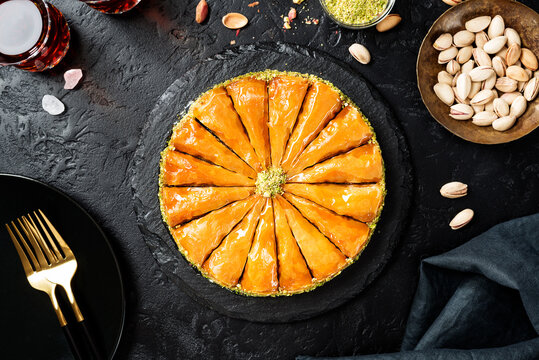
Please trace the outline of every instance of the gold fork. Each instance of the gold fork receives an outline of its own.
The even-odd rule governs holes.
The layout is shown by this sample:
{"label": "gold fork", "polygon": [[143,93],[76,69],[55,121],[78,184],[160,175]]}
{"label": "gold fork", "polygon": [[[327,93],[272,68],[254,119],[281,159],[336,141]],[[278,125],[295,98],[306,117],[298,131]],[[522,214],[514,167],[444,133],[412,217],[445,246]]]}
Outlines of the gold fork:
{"label": "gold fork", "polygon": [[[61,325],[63,329],[67,329],[65,319],[62,314],[55,296],[54,291],[56,285],[60,286],[64,289],[76,319],[82,330],[94,359],[102,359],[93,339],[88,330],[82,314],[74,296],[71,286],[71,282],[77,268],[77,261],[72,251],[62,237],[43,212],[38,209],[38,213],[33,212],[34,217],[37,221],[37,224],[30,214],[16,219],[29,241],[36,255],[35,258],[27,243],[13,221],[11,223],[30,257],[33,261],[37,256],[37,261],[36,270],[30,275],[40,274],[41,279],[49,282],[52,290],[49,295],[59,319]],[[7,224],[5,224],[21,258],[26,272],[27,270],[23,258],[24,254],[13,233]],[[73,342],[69,342],[75,352],[80,352],[80,348]],[[68,341],[73,338],[69,334]],[[50,236],[49,229],[53,236]],[[30,279],[27,271],[27,277]]]}
{"label": "gold fork", "polygon": [[[42,267],[48,265],[41,251],[32,252],[28,244],[29,241],[34,249],[40,247],[34,242],[34,238],[27,235],[28,241],[23,236],[14,222],[12,221],[13,232],[8,224],[5,224],[6,228],[15,247],[20,259],[27,278],[31,286],[37,290],[45,292],[49,297],[54,309],[61,327],[73,353],[76,359],[82,359],[79,349],[67,324],[66,320],[59,305],[55,294],[56,284],[48,280],[45,274],[46,268]],[[28,233],[27,223],[19,218],[17,220],[21,229],[24,234]],[[17,240],[16,233],[19,240]]]}

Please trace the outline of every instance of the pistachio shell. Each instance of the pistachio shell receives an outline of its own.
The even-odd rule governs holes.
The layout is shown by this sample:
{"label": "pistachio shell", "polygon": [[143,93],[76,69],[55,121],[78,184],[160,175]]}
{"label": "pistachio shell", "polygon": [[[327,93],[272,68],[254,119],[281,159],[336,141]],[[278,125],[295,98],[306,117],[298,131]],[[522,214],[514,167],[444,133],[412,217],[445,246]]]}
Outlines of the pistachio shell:
{"label": "pistachio shell", "polygon": [[501,117],[495,120],[492,124],[492,126],[495,130],[500,131],[505,131],[509,129],[513,126],[516,121],[516,117],[514,116],[508,115],[510,116]]}
{"label": "pistachio shell", "polygon": [[516,92],[509,92],[502,94],[499,99],[503,99],[508,105],[511,105],[516,98],[521,95],[520,93]]}
{"label": "pistachio shell", "polygon": [[455,104],[451,106],[449,116],[457,120],[467,120],[471,118],[473,116],[474,112],[471,106],[464,104]]}
{"label": "pistachio shell", "polygon": [[463,64],[467,62],[472,56],[473,49],[472,46],[467,46],[460,49],[459,50],[456,57],[456,61],[460,64]]}
{"label": "pistachio shell", "polygon": [[458,78],[458,77],[462,72],[460,71],[458,72],[454,75],[453,80],[451,85],[452,87],[456,87],[456,82]]}
{"label": "pistachio shell", "polygon": [[501,77],[496,80],[496,83],[495,88],[503,92],[512,92],[516,90],[518,85],[517,81],[512,79],[508,77]]}
{"label": "pistachio shell", "polygon": [[442,83],[438,83],[434,85],[433,89],[438,98],[447,105],[450,106],[454,103],[454,94],[452,89],[448,84]]}
{"label": "pistachio shell", "polygon": [[514,65],[519,59],[521,54],[521,50],[520,45],[519,45],[515,43],[515,44],[510,45],[505,55],[505,63],[509,66]]}
{"label": "pistachio shell", "polygon": [[498,117],[494,112],[490,111],[481,111],[483,112],[476,113],[472,118],[472,122],[474,125],[481,126],[490,126]]}
{"label": "pistachio shell", "polygon": [[247,25],[248,21],[247,16],[246,18],[243,14],[237,13],[228,13],[222,18],[222,22],[224,26],[230,29],[240,29]]}
{"label": "pistachio shell", "polygon": [[486,80],[481,83],[481,90],[491,90],[494,88],[496,81],[497,78],[495,73],[492,73]]}
{"label": "pistachio shell", "polygon": [[494,112],[493,100],[484,105],[484,111],[487,111]]}
{"label": "pistachio shell", "polygon": [[445,64],[456,57],[458,53],[458,49],[453,46],[445,50],[441,51],[438,57],[438,63],[441,64]]}
{"label": "pistachio shell", "polygon": [[524,90],[524,96],[527,101],[533,101],[537,95],[539,90],[539,78],[537,77],[533,77],[527,84]]}
{"label": "pistachio shell", "polygon": [[452,60],[448,62],[446,68],[447,72],[451,75],[455,75],[460,69],[461,68],[459,63],[455,60]]}
{"label": "pistachio shell", "polygon": [[508,39],[508,46],[511,46],[512,44],[516,44],[520,46],[521,46],[521,40],[520,36],[517,31],[511,28],[506,28],[504,34]]}
{"label": "pistachio shell", "polygon": [[456,85],[457,93],[458,97],[461,99],[466,99],[468,96],[470,92],[471,88],[471,79],[469,75],[467,74],[461,74],[457,79]]}
{"label": "pistachio shell", "polygon": [[471,99],[481,90],[482,83],[478,82],[472,82],[471,88],[469,94],[468,93],[468,98]]}
{"label": "pistachio shell", "polygon": [[505,55],[507,55],[507,48],[504,46],[501,50],[497,52],[495,56],[498,56],[505,60]]}
{"label": "pistachio shell", "polygon": [[489,26],[488,29],[487,33],[490,39],[493,39],[503,34],[505,29],[505,26],[503,18],[499,15],[496,15],[491,21]]}
{"label": "pistachio shell", "polygon": [[475,63],[474,60],[469,60],[461,66],[461,72],[464,73],[468,73],[475,67]]}
{"label": "pistachio shell", "polygon": [[517,118],[521,116],[526,110],[527,106],[527,102],[524,96],[520,95],[514,99],[510,107],[510,116],[513,116]]}
{"label": "pistachio shell", "polygon": [[517,81],[527,81],[529,80],[529,76],[523,68],[518,66],[509,66],[506,70],[506,76]]}
{"label": "pistachio shell", "polygon": [[490,77],[490,76],[494,74],[494,69],[490,66],[480,66],[475,68],[469,72],[469,75],[472,81],[477,82],[483,81]]}
{"label": "pistachio shell", "polygon": [[440,71],[437,78],[439,83],[443,83],[447,84],[451,86],[453,78],[453,76],[446,71]]}
{"label": "pistachio shell", "polygon": [[463,182],[453,181],[455,182],[451,182],[444,185],[440,188],[440,193],[443,197],[450,198],[458,198],[466,196],[468,187],[467,184],[461,183]]}
{"label": "pistachio shell", "polygon": [[484,44],[483,49],[487,54],[495,54],[499,52],[504,47],[507,42],[507,37],[505,36],[497,36],[499,37],[491,38],[488,42]]}
{"label": "pistachio shell", "polygon": [[471,45],[475,40],[475,34],[467,30],[462,30],[453,35],[453,44],[458,47],[463,47]]}
{"label": "pistachio shell", "polygon": [[492,62],[490,57],[483,49],[479,48],[475,48],[474,50],[473,48],[473,56],[475,61],[477,65],[482,66],[492,66]]}
{"label": "pistachio shell", "polygon": [[493,105],[495,114],[499,117],[503,117],[509,115],[509,105],[504,99],[500,98],[496,98],[495,100],[494,98]]}
{"label": "pistachio shell", "polygon": [[453,40],[452,35],[448,33],[444,33],[437,38],[434,43],[433,46],[436,50],[442,51],[447,49],[451,47],[453,42]]}
{"label": "pistachio shell", "polygon": [[536,71],[538,68],[538,62],[537,58],[534,54],[533,52],[526,48],[522,48],[520,58],[520,60],[524,66],[532,71]]}
{"label": "pistachio shell", "polygon": [[527,84],[527,81],[518,81],[517,86],[517,91],[523,93],[525,88]]}
{"label": "pistachio shell", "polygon": [[489,16],[479,16],[481,17],[477,17],[470,20],[465,23],[465,28],[469,31],[476,33],[481,31],[487,28],[489,25],[491,21],[491,17]]}
{"label": "pistachio shell", "polygon": [[505,77],[506,65],[503,59],[498,56],[495,56],[492,60],[492,66],[498,77]]}
{"label": "pistachio shell", "polygon": [[354,43],[349,47],[349,51],[352,56],[359,62],[363,64],[367,64],[371,61],[371,57],[370,53],[366,47],[360,44],[356,43]]}
{"label": "pistachio shell", "polygon": [[400,23],[402,19],[400,15],[396,14],[389,14],[381,21],[376,25],[376,30],[379,32],[384,32],[389,30],[393,28]]}
{"label": "pistachio shell", "polygon": [[471,99],[470,104],[475,105],[480,105],[489,103],[494,97],[494,93],[490,90],[481,90]]}
{"label": "pistachio shell", "polygon": [[470,105],[469,100],[468,98],[463,98],[459,97],[459,96],[457,92],[457,88],[455,87],[452,88],[454,94],[455,100],[457,103],[462,104]]}
{"label": "pistachio shell", "polygon": [[454,6],[459,4],[463,1],[461,0],[441,0],[445,3],[451,6]]}
{"label": "pistachio shell", "polygon": [[475,34],[475,39],[476,47],[479,48],[483,48],[484,44],[488,42],[489,40],[488,36],[484,31],[480,31]]}
{"label": "pistachio shell", "polygon": [[485,106],[483,105],[471,105],[473,109],[476,114],[480,112],[484,111]]}
{"label": "pistachio shell", "polygon": [[474,211],[470,209],[465,209],[458,213],[451,221],[449,225],[450,225],[451,229],[456,230],[461,228],[468,224],[472,219],[474,215]]}

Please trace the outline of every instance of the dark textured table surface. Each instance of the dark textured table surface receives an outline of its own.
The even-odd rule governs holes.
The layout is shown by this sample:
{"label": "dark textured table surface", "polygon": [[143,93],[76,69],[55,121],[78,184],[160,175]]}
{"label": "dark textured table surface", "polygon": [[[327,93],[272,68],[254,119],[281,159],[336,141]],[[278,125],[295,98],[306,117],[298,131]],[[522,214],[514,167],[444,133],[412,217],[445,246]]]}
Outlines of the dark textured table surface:
{"label": "dark textured table surface", "polygon": [[[344,355],[396,351],[401,341],[409,308],[417,283],[419,260],[452,249],[499,222],[539,211],[539,131],[507,145],[487,146],[468,143],[447,132],[430,117],[422,103],[416,86],[415,61],[423,37],[432,23],[448,7],[439,0],[398,1],[393,12],[401,14],[403,21],[397,28],[383,35],[372,30],[352,31],[337,28],[324,15],[317,0],[309,0],[297,7],[299,15],[291,30],[283,31],[281,18],[292,4],[291,0],[260,0],[260,6],[250,8],[247,1],[209,1],[211,10],[208,22],[201,26],[194,22],[196,1],[145,0],[130,13],[119,17],[103,15],[76,1],[58,0],[53,2],[67,17],[72,29],[72,47],[65,61],[55,70],[41,74],[28,73],[12,68],[0,68],[0,172],[20,174],[41,180],[69,194],[94,216],[110,238],[120,260],[126,284],[127,310],[125,331],[117,355],[117,359],[282,359],[290,359],[299,354],[322,355]],[[231,40],[244,44],[262,41],[280,41],[301,44],[330,53],[349,64],[375,85],[392,107],[408,138],[416,177],[416,189],[409,224],[392,259],[381,275],[360,295],[340,308],[311,320],[290,324],[268,325],[230,319],[199,305],[168,280],[160,270],[142,238],[135,222],[128,171],[141,129],[156,100],[172,81],[192,66],[229,46]],[[237,35],[221,26],[221,16],[230,11],[238,11],[248,15],[251,24]],[[469,184],[469,196],[456,200],[443,199],[438,192],[441,184],[457,179]],[[41,110],[41,97],[48,93],[56,95],[67,105],[67,111],[62,116],[52,117]],[[467,206],[477,211],[474,220],[462,230],[452,232],[447,224],[454,214]],[[63,90],[63,70],[80,66],[85,72],[84,82],[78,90]],[[346,50],[353,41],[363,43],[370,49],[373,60],[367,67],[354,61]],[[307,25],[302,21],[307,16],[320,19],[319,25]],[[523,1],[537,10],[537,1]]]}

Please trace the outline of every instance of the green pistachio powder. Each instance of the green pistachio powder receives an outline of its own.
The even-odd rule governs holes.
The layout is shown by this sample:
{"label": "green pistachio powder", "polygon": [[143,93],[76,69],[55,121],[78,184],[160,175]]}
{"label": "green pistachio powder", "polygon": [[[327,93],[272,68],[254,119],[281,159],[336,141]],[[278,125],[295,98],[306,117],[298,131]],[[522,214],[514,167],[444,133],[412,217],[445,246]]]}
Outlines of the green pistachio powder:
{"label": "green pistachio powder", "polygon": [[284,171],[280,168],[271,167],[268,169],[258,173],[257,179],[255,184],[256,186],[256,192],[261,195],[267,197],[273,197],[277,195],[283,193],[282,186],[286,181],[286,175]]}
{"label": "green pistachio powder", "polygon": [[325,4],[329,12],[339,21],[343,23],[352,25],[366,23],[378,17],[381,12],[383,12],[387,5],[387,0],[325,0]]}

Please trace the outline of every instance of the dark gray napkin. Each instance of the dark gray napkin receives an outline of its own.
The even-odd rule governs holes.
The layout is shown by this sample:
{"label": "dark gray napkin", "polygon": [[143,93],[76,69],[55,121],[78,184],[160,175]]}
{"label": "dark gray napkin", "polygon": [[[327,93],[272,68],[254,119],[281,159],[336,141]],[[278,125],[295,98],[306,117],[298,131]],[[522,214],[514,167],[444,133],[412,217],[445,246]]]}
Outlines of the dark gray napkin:
{"label": "dark gray napkin", "polygon": [[[411,359],[448,360],[460,359],[487,360],[495,359],[522,360],[539,360],[539,213],[500,224],[459,247],[441,255],[424,259],[421,265],[419,285],[411,309],[400,353],[345,357],[339,358],[343,360],[407,360]],[[297,359],[306,360],[314,358],[304,356]]]}

